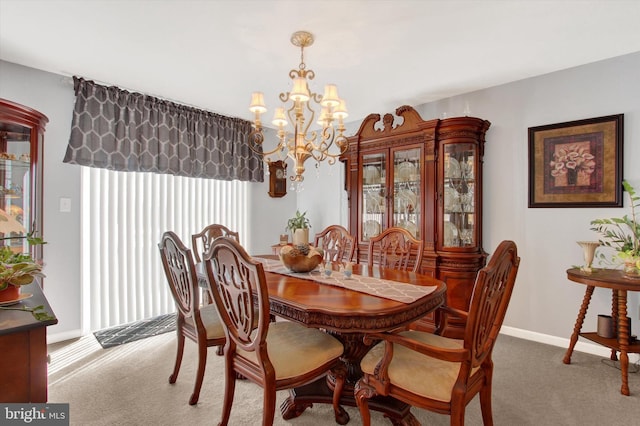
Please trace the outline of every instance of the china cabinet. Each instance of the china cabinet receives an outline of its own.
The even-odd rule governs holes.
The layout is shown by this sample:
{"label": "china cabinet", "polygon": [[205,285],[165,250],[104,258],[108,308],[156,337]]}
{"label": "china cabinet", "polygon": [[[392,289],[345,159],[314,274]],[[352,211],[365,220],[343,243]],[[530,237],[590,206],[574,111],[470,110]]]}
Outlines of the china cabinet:
{"label": "china cabinet", "polygon": [[[0,215],[3,219],[0,223],[0,237],[11,237],[35,231],[38,236],[43,236],[42,222],[43,136],[48,118],[39,112],[32,109],[4,99],[0,99]],[[0,245],[8,245],[17,252],[30,252],[36,260],[42,259],[42,246],[29,246],[25,239],[0,240]]]}
{"label": "china cabinet", "polygon": [[[357,239],[357,259],[365,263],[369,239],[389,227],[401,227],[410,231],[415,237],[424,241],[421,272],[445,281],[447,285],[447,305],[466,310],[470,301],[471,291],[478,270],[484,266],[487,256],[482,246],[482,161],[486,132],[490,125],[489,121],[472,117],[425,120],[410,106],[401,106],[393,114],[371,114],[364,120],[356,134],[349,138],[349,148],[341,158],[346,168],[345,183],[349,202],[349,230]],[[451,321],[445,325],[445,334],[461,337],[463,323]],[[426,318],[414,327],[433,330],[434,318]]]}

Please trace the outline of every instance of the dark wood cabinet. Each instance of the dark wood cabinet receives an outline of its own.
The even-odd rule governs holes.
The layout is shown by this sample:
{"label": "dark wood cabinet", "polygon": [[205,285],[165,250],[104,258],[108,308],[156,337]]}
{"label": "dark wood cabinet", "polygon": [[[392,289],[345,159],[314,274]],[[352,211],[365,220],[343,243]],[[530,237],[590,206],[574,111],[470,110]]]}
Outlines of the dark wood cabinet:
{"label": "dark wood cabinet", "polygon": [[[2,217],[0,228],[0,246],[8,246],[16,253],[30,252],[34,259],[42,261],[42,245],[28,245],[26,240],[15,237],[36,231],[36,236],[42,236],[43,182],[43,139],[47,117],[35,110],[4,99],[0,99],[0,213]],[[32,283],[21,287],[22,300],[15,302],[3,302],[9,308],[34,308],[40,306],[50,315],[46,320],[37,320],[29,311],[0,309],[0,351],[4,360],[0,367],[0,402],[6,403],[29,402],[47,402],[47,350],[46,327],[58,323],[42,291],[42,282],[37,280]]]}
{"label": "dark wood cabinet", "polygon": [[[401,106],[393,114],[371,114],[364,120],[356,134],[349,138],[349,149],[341,158],[346,170],[345,184],[349,199],[349,229],[358,240],[357,257],[360,262],[365,262],[369,238],[389,227],[403,227],[425,243],[421,268],[421,272],[445,281],[447,285],[447,304],[467,311],[474,281],[478,271],[485,265],[487,256],[482,246],[482,170],[485,136],[491,122],[472,117],[425,120],[410,106]],[[463,323],[447,323],[445,334],[452,336],[461,336]],[[432,330],[434,326],[433,317],[416,324],[416,328]]]}
{"label": "dark wood cabinet", "polygon": [[[49,119],[39,112],[32,109],[4,99],[0,99],[0,209],[5,212],[13,226],[8,228],[11,232],[0,232],[0,236],[7,237],[13,233],[18,234],[28,233],[35,230],[38,236],[43,236],[42,218],[43,192],[43,145],[45,126]],[[42,245],[29,246],[25,240],[1,240],[1,245],[9,244],[17,252],[30,252],[36,260],[42,260]]]}
{"label": "dark wood cabinet", "polygon": [[14,307],[21,307],[34,308],[41,305],[50,318],[42,321],[35,319],[29,312],[13,310],[0,310],[0,351],[4,360],[0,365],[0,402],[5,403],[31,402],[38,403],[47,402],[47,350],[46,327],[58,322],[42,291],[39,283],[34,281],[33,283],[22,287],[22,294],[31,295]]}

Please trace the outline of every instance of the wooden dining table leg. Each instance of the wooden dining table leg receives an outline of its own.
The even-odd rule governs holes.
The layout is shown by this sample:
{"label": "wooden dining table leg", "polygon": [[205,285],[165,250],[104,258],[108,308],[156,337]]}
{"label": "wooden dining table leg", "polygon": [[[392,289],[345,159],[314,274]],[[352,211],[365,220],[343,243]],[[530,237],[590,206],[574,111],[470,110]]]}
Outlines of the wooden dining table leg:
{"label": "wooden dining table leg", "polygon": [[570,339],[570,343],[563,360],[564,364],[571,364],[571,356],[578,339],[580,331],[581,331],[588,307],[595,287],[593,286],[587,286],[587,288],[583,300],[574,328],[572,335]]}

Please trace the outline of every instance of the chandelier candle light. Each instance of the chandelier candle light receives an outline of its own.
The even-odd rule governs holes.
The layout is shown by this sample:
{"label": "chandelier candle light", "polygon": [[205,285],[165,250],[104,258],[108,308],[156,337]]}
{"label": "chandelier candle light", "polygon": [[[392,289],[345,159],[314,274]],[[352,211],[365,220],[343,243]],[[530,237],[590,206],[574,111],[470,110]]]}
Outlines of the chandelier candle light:
{"label": "chandelier candle light", "polygon": [[253,151],[263,156],[264,161],[269,163],[272,156],[277,154],[279,160],[285,160],[285,155],[294,161],[295,174],[289,177],[295,184],[304,181],[305,161],[310,158],[316,159],[316,168],[321,161],[327,160],[329,164],[334,164],[337,158],[347,150],[348,143],[344,133],[345,128],[343,120],[348,116],[344,100],[339,98],[336,84],[326,84],[323,97],[310,91],[308,82],[315,77],[315,73],[306,67],[304,60],[304,48],[313,44],[314,38],[310,32],[298,31],[291,36],[291,43],[301,49],[301,61],[297,70],[291,70],[288,75],[293,81],[292,91],[280,93],[279,98],[283,105],[275,109],[272,125],[276,126],[279,141],[277,146],[271,151],[264,151],[263,146],[264,138],[261,115],[267,111],[262,92],[253,92],[249,110],[255,115],[252,131],[250,135],[250,146]]}

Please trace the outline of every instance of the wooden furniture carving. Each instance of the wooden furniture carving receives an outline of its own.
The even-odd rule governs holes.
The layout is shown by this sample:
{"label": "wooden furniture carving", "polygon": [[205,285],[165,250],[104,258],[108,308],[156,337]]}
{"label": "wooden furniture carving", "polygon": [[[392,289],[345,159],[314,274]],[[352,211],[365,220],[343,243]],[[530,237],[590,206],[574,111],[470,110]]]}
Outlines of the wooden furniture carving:
{"label": "wooden furniture carving", "polygon": [[0,310],[0,352],[6,361],[0,364],[0,402],[5,403],[47,403],[47,352],[46,327],[58,323],[38,282],[33,283],[22,287],[22,294],[32,294],[33,296],[20,302],[20,305],[31,308],[42,305],[44,309],[52,318],[45,321],[36,320],[29,312]]}
{"label": "wooden furniture carving", "polygon": [[[485,136],[491,122],[479,118],[467,117],[425,120],[410,106],[401,106],[393,114],[370,114],[362,123],[356,134],[349,138],[349,150],[340,158],[346,169],[345,183],[349,205],[349,231],[357,240],[356,257],[362,262],[366,261],[369,240],[389,227],[400,227],[409,231],[415,238],[424,242],[420,272],[447,282],[447,305],[467,311],[477,272],[485,265],[487,256],[482,246],[482,171]],[[446,335],[462,337],[465,324],[459,320],[448,320],[443,326]],[[419,329],[430,331],[435,329],[435,317],[430,317],[414,325]]]}
{"label": "wooden furniture carving", "polygon": [[364,426],[370,425],[369,399],[377,395],[391,396],[414,406],[439,413],[450,414],[450,425],[464,425],[465,406],[479,393],[484,425],[493,425],[491,402],[493,365],[491,354],[504,318],[515,282],[519,263],[516,245],[511,241],[503,241],[498,247],[489,264],[478,273],[468,313],[459,311],[467,319],[463,340],[455,339],[416,330],[372,334],[365,339],[382,339],[361,361],[363,376],[355,388],[356,399]]}
{"label": "wooden furniture carving", "polygon": [[177,335],[177,348],[176,359],[173,371],[169,378],[169,383],[174,384],[178,377],[184,350],[185,338],[188,338],[196,343],[198,347],[198,364],[194,389],[189,401],[190,406],[197,404],[204,376],[206,365],[207,349],[211,346],[220,346],[224,344],[225,337],[215,305],[211,304],[201,307],[199,297],[198,278],[191,252],[173,232],[165,232],[159,244],[160,253],[165,274],[178,312],[176,321]]}
{"label": "wooden furniture carving", "polygon": [[355,251],[355,238],[351,235],[347,229],[339,225],[331,225],[315,235],[315,239],[314,246],[324,249],[324,261],[353,262]]}
{"label": "wooden furniture carving", "polygon": [[[205,264],[215,303],[222,319],[226,340],[224,349],[225,365],[225,394],[220,425],[227,425],[230,417],[237,373],[263,387],[263,426],[272,425],[275,413],[276,391],[302,385],[324,376],[331,369],[336,379],[332,400],[336,422],[344,425],[348,420],[348,415],[339,404],[346,373],[340,358],[345,348],[339,340],[320,330],[288,321],[270,322],[270,302],[263,265],[253,260],[235,240],[228,238],[219,238],[214,241],[210,249],[205,255]],[[254,333],[252,325],[256,316],[258,325]],[[257,313],[253,308],[254,299],[258,305]]]}
{"label": "wooden furniture carving", "polygon": [[196,264],[197,263],[201,262],[201,254],[208,251],[212,241],[216,238],[223,236],[231,237],[239,241],[239,233],[231,230],[225,226],[220,224],[212,224],[207,226],[200,232],[192,235],[192,248]]}
{"label": "wooden furniture carving", "polygon": [[409,231],[403,228],[392,227],[386,229],[381,233],[370,238],[369,243],[367,260],[367,264],[381,266],[387,268],[416,272],[420,270],[420,265],[422,260],[423,242],[414,238]]}
{"label": "wooden furniture carving", "polygon": [[[45,126],[49,119],[39,112],[32,109],[4,99],[0,99],[0,208],[19,223],[25,229],[27,233],[36,230],[39,237],[43,235],[42,219],[43,175],[43,164],[42,157]],[[0,241],[1,245],[10,245],[16,252],[30,252],[34,259],[42,260],[42,245],[31,246],[24,240],[6,240]]]}
{"label": "wooden furniture carving", "polygon": [[[636,341],[630,343],[629,332],[630,327],[627,315],[627,291],[640,291],[640,281],[624,278],[622,270],[606,269],[594,269],[590,275],[577,268],[567,269],[567,276],[569,280],[587,286],[586,290],[571,337],[569,346],[563,360],[564,364],[570,364],[573,350],[580,336],[611,349],[611,360],[617,360],[617,351],[620,351],[620,365],[622,382],[621,389],[621,394],[630,396],[628,381],[628,353],[640,353],[640,342]],[[600,337],[596,332],[581,332],[582,327],[593,292],[596,287],[612,289],[612,316],[618,336],[611,338]]]}

